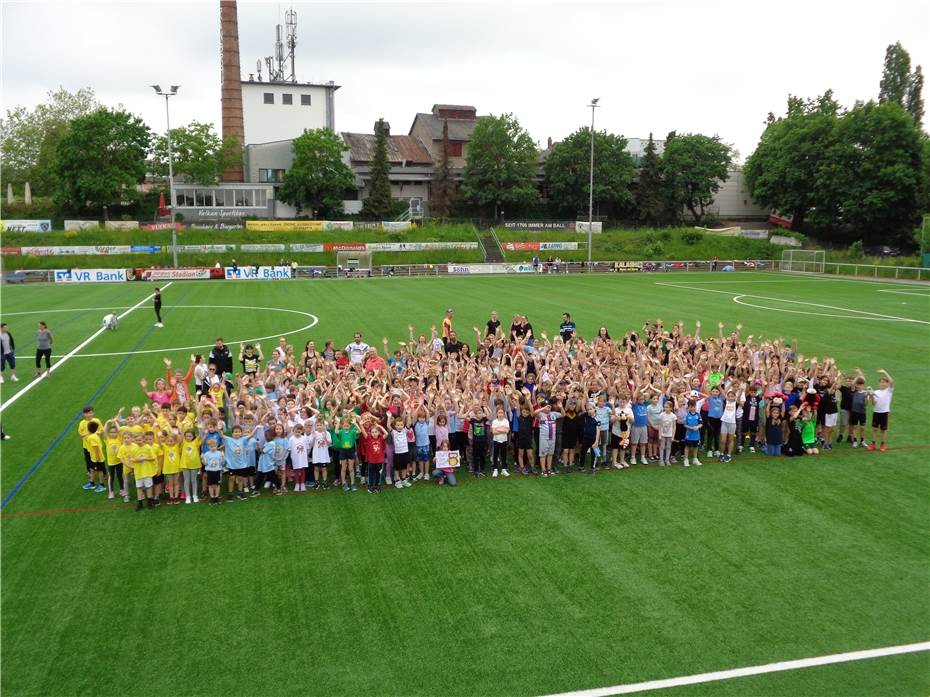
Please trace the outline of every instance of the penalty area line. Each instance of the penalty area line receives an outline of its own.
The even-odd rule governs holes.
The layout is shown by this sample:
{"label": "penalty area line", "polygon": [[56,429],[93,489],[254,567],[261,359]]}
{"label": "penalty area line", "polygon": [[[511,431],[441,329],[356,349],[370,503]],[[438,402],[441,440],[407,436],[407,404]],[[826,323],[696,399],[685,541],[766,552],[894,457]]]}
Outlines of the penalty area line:
{"label": "penalty area line", "polygon": [[665,679],[553,694],[545,697],[609,697],[711,682],[834,664],[859,661],[897,655],[930,651],[930,641],[820,656],[704,673]]}
{"label": "penalty area line", "polygon": [[[82,349],[103,333],[107,327],[101,327],[51,366],[49,373],[53,373],[64,365],[67,361],[73,357]],[[0,405],[0,413],[1,413],[41,382],[43,378],[40,377],[33,380]],[[154,293],[150,294],[118,316],[118,319],[121,319],[140,307],[154,297]],[[163,288],[169,287],[173,282],[169,282]]]}

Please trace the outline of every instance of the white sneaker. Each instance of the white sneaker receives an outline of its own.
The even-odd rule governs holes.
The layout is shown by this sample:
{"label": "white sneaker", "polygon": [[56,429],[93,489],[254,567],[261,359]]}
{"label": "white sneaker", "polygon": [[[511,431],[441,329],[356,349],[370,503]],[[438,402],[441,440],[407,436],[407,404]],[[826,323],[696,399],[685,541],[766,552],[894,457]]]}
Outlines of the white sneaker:
{"label": "white sneaker", "polygon": [[405,480],[402,482],[402,486],[406,488],[408,488],[412,487],[412,483],[408,480]]}
{"label": "white sneaker", "polygon": [[6,381],[5,380],[1,374],[0,376],[0,384],[2,384]]}
{"label": "white sneaker", "polygon": [[622,465],[618,464],[620,463],[616,463],[612,465],[615,469],[619,469],[617,470],[623,469]]}
{"label": "white sneaker", "polygon": [[19,382],[19,378],[14,374],[12,375],[11,376],[11,380],[14,382]]}
{"label": "white sneaker", "polygon": [[749,452],[751,453],[755,453],[756,452],[756,448],[754,446],[750,446],[749,448]]}
{"label": "white sneaker", "polygon": [[683,466],[685,467],[690,467],[689,458],[685,457],[683,461]]}
{"label": "white sneaker", "polygon": [[392,486],[393,484],[392,477],[388,476],[385,480],[387,486]]}
{"label": "white sneaker", "polygon": [[187,496],[185,499],[185,504],[191,504],[192,502],[192,500],[190,496]]}
{"label": "white sneaker", "polygon": [[492,473],[492,478],[497,478],[499,475],[499,471],[498,469],[494,469]]}
{"label": "white sneaker", "polygon": [[164,325],[160,322],[156,322],[154,325],[155,327],[162,328]]}
{"label": "white sneaker", "polygon": [[195,494],[193,497],[193,502],[195,503],[199,503],[199,497]]}
{"label": "white sneaker", "polygon": [[701,466],[702,464],[700,460],[696,457],[693,460],[694,464],[698,466]]}
{"label": "white sneaker", "polygon": [[397,480],[394,484],[395,488],[400,489],[404,488],[403,487],[403,483],[399,480]]}
{"label": "white sneaker", "polygon": [[507,477],[511,476],[510,475],[508,470],[507,469],[503,469],[501,472],[502,476]]}

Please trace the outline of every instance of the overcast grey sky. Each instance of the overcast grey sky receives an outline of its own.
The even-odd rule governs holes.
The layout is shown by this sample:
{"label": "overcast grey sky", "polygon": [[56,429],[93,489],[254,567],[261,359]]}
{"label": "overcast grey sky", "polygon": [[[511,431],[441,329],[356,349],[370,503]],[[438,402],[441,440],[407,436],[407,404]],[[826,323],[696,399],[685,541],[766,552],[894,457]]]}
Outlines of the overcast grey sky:
{"label": "overcast grey sky", "polygon": [[[406,133],[416,111],[428,111],[433,103],[473,104],[482,113],[513,112],[539,143],[560,139],[588,122],[590,97],[601,97],[596,127],[629,136],[662,138],[670,130],[716,134],[735,145],[744,160],[755,147],[768,111],[782,112],[789,93],[812,97],[831,87],[844,105],[877,96],[885,46],[900,39],[914,61],[930,69],[930,1],[892,0],[865,2],[680,0],[599,2],[497,2],[238,2],[242,74],[253,70],[257,58],[272,54],[274,26],[291,5],[298,13],[297,78],[303,81],[336,81],[336,130],[370,132],[375,119],[385,116],[395,133]],[[220,123],[219,2],[2,2],[2,101],[4,110],[16,104],[32,107],[59,84],[70,90],[90,85],[105,104],[123,104],[159,132],[165,128],[163,104],[147,85],[182,84],[180,95],[172,101],[172,125],[198,120]]]}

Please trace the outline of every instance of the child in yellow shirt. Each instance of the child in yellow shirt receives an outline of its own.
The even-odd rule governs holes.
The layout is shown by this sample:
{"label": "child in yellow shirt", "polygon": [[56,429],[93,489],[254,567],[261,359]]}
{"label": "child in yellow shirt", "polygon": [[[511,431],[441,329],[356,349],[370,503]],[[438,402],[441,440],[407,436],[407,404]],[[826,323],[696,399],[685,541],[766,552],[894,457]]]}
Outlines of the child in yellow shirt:
{"label": "child in yellow shirt", "polygon": [[123,443],[116,420],[106,421],[104,442],[106,458],[108,498],[112,500],[115,496],[115,484],[119,484],[119,495],[124,497],[124,502],[128,502],[128,493],[125,489],[122,464],[119,458],[119,450]]}
{"label": "child in yellow shirt", "polygon": [[[86,426],[87,435],[82,438],[83,447],[89,463],[89,473],[91,478],[89,482],[96,493],[101,493],[107,489],[103,484],[106,474],[104,447],[99,432],[101,425],[98,418],[88,422]],[[84,490],[90,490],[86,484]]]}
{"label": "child in yellow shirt", "polygon": [[182,443],[180,444],[181,460],[181,471],[186,504],[199,503],[198,490],[198,479],[201,469],[201,442],[194,430],[185,430]]}
{"label": "child in yellow shirt", "polygon": [[131,460],[138,496],[136,511],[143,510],[143,498],[145,498],[147,507],[154,508],[158,505],[155,497],[153,477],[158,473],[158,468],[156,452],[156,446],[154,442],[154,435],[151,431],[143,435],[138,433],[134,438],[135,446]]}
{"label": "child in yellow shirt", "polygon": [[174,431],[168,431],[161,444],[162,454],[162,470],[168,495],[167,504],[172,505],[181,503],[180,487],[181,456],[179,439]]}
{"label": "child in yellow shirt", "polygon": [[88,426],[91,422],[96,422],[98,429],[102,428],[102,424],[99,419],[95,417],[93,406],[88,405],[83,408],[83,417],[78,425],[78,434],[81,438],[84,446],[84,457],[88,481],[81,487],[85,490],[95,490],[95,477],[93,464],[89,452],[84,444],[84,439],[89,435]]}

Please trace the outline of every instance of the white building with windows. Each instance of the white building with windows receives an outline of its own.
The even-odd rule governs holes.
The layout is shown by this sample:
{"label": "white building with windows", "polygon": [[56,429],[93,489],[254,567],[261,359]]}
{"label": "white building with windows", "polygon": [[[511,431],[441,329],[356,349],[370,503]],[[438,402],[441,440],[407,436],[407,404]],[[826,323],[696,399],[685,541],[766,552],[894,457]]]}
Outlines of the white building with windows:
{"label": "white building with windows", "polygon": [[327,83],[274,82],[245,81],[241,82],[245,146],[293,139],[301,135],[306,129],[328,128],[335,130],[334,95],[339,86],[331,81]]}

